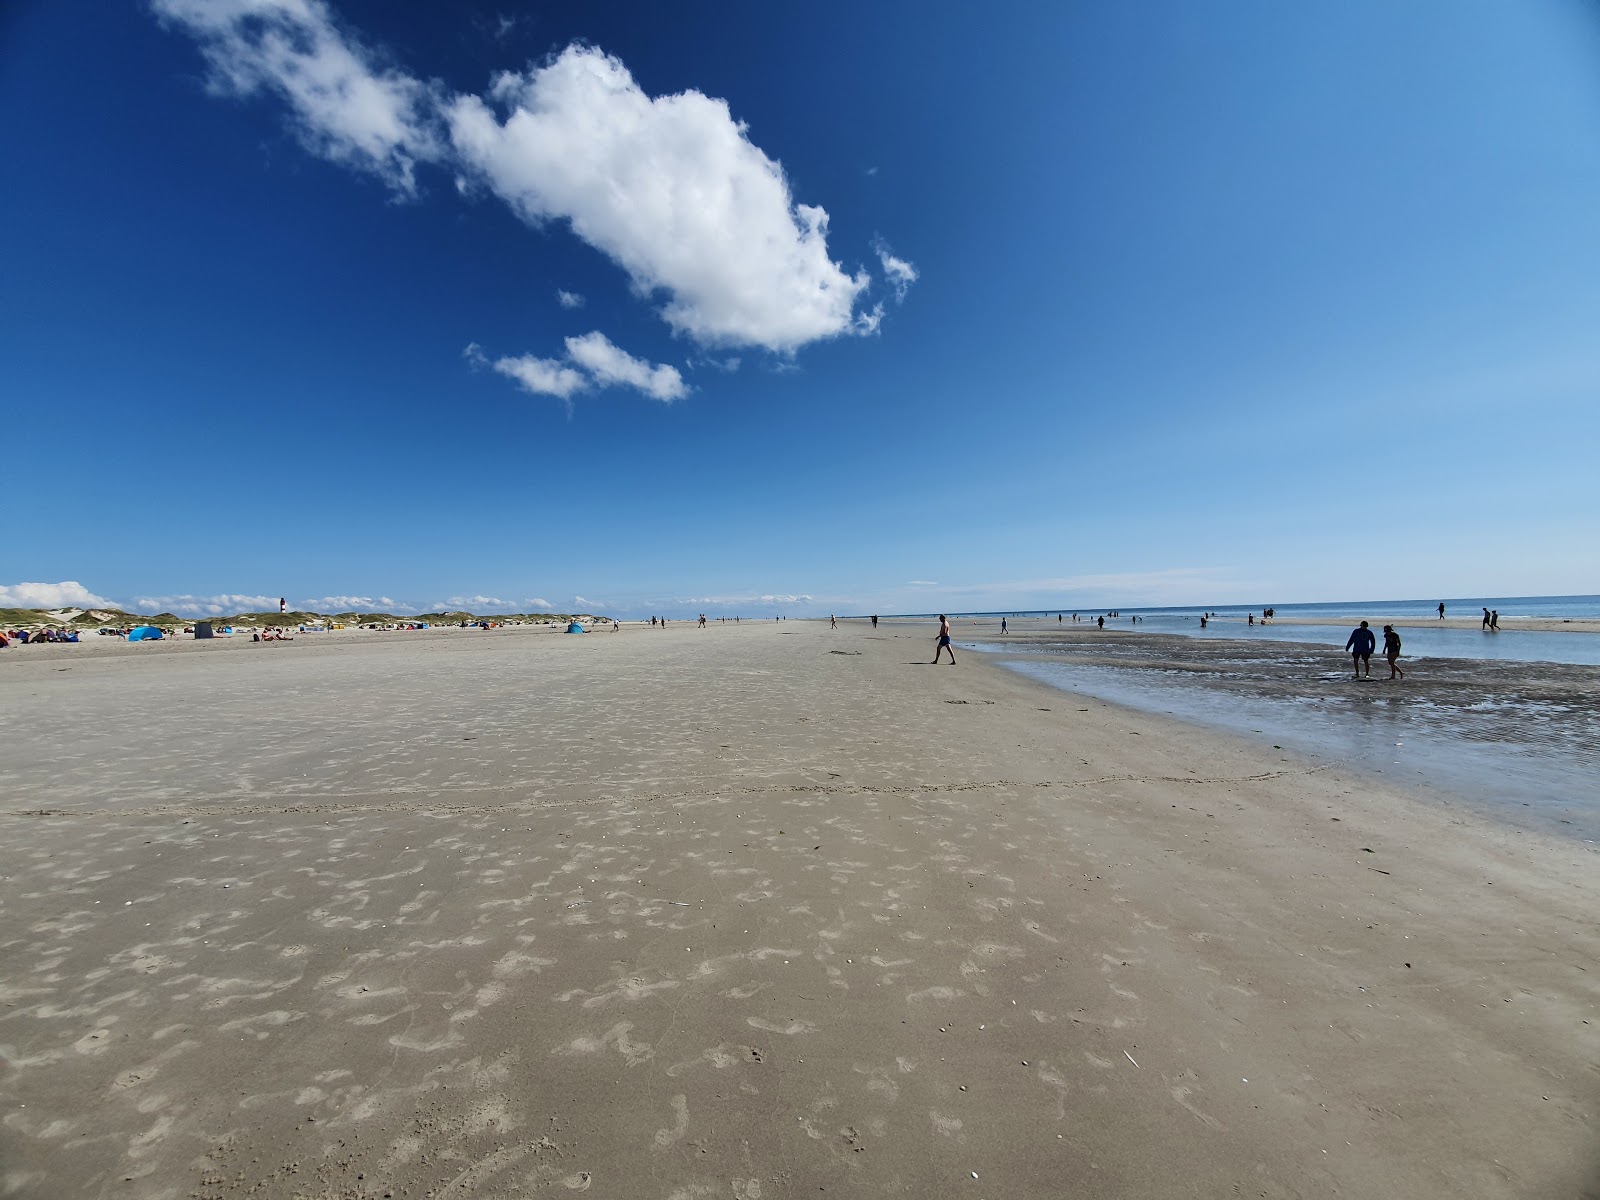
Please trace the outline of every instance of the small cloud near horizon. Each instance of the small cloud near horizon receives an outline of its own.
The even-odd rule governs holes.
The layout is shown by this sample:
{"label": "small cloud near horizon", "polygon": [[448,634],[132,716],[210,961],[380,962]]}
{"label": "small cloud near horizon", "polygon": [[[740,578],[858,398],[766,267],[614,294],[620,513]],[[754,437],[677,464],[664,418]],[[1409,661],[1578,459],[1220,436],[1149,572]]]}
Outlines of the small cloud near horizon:
{"label": "small cloud near horizon", "polygon": [[114,602],[92,592],[77,581],[62,581],[57,583],[23,582],[11,585],[0,585],[0,607],[37,609],[90,608],[109,608],[120,607]]}

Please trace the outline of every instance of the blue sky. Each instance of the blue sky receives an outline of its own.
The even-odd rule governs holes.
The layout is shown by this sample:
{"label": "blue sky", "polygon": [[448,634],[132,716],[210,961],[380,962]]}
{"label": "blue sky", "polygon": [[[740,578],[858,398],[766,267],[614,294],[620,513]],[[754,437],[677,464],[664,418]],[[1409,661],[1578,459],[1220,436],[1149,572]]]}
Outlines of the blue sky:
{"label": "blue sky", "polygon": [[511,5],[162,0],[124,5],[12,4],[0,16],[0,394],[8,532],[0,544],[0,603],[97,597],[196,612],[278,595],[324,607],[594,608],[626,614],[870,612],[1600,592],[1600,336],[1600,16],[1584,2],[1109,4]]}

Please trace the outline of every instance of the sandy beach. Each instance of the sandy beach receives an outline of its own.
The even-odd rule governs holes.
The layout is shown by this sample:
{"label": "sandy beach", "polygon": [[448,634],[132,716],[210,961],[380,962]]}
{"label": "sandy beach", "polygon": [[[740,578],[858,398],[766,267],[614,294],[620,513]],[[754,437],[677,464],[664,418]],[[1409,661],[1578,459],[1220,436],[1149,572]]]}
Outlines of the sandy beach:
{"label": "sandy beach", "polygon": [[294,642],[26,647],[0,655],[0,1101],[0,1197],[451,1197],[581,1193],[672,1200],[840,1195],[934,1197],[1587,1197],[1600,1195],[1600,877],[1592,845],[1479,820],[1359,772],[1046,687],[973,652],[935,668],[927,622],[763,622],[568,636],[521,628],[311,636]]}

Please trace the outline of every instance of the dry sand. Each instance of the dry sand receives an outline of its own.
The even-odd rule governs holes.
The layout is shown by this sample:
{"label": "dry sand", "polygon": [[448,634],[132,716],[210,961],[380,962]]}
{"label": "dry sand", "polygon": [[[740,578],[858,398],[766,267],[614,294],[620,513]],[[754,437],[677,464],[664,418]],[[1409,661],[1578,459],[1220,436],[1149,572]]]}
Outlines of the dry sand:
{"label": "dry sand", "polygon": [[554,637],[527,630],[435,631],[155,654],[52,647],[0,658],[0,1112],[0,1195],[34,1197],[459,1197],[581,1193],[610,1197],[964,1196],[1561,1197],[1598,1195],[1600,880],[1592,847],[1491,827],[1295,757],[1050,690],[971,655],[935,669],[927,627],[755,623]]}

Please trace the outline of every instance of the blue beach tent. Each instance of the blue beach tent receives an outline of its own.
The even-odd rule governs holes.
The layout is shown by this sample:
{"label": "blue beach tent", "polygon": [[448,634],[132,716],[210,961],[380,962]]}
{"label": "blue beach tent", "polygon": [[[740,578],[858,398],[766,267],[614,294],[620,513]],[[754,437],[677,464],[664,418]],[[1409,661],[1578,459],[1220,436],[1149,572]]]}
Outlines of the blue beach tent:
{"label": "blue beach tent", "polygon": [[132,628],[127,636],[127,641],[159,640],[163,639],[163,633],[158,627],[147,625]]}
{"label": "blue beach tent", "polygon": [[586,632],[579,622],[575,620],[568,625],[566,632],[569,634],[582,634]]}

